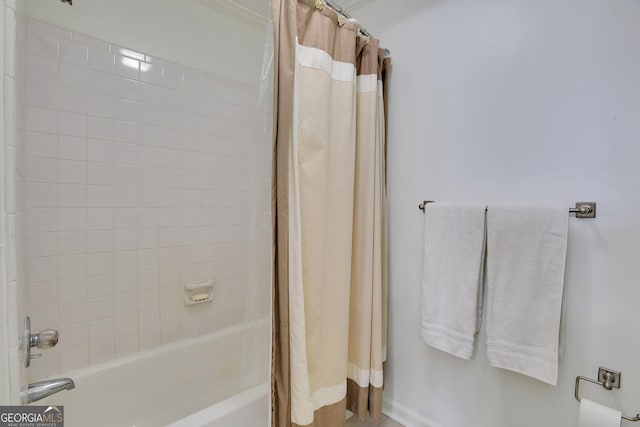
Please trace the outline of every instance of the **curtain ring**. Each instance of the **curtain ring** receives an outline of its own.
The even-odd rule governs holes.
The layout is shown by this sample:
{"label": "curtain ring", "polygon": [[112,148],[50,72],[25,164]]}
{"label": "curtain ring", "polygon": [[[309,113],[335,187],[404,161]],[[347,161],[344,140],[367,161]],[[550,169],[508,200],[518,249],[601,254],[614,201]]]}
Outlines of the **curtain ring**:
{"label": "curtain ring", "polygon": [[316,0],[314,5],[317,10],[323,10],[324,6],[324,4],[323,0]]}
{"label": "curtain ring", "polygon": [[347,22],[347,18],[343,15],[339,14],[341,15],[338,15],[337,22],[340,27],[345,26],[343,25]]}

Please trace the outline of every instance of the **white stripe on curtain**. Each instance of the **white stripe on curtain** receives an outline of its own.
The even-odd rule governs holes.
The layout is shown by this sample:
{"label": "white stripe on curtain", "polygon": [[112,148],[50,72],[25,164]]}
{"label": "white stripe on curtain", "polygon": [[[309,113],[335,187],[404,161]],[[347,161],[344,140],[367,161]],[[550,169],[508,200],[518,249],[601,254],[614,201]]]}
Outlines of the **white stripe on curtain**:
{"label": "white stripe on curtain", "polygon": [[298,44],[296,39],[297,46],[296,60],[299,65],[325,71],[331,76],[332,80],[350,82],[354,80],[356,70],[353,64],[333,60],[330,55],[323,50]]}
{"label": "white stripe on curtain", "polygon": [[377,74],[371,74],[367,75],[361,75],[357,76],[357,93],[373,92],[377,92],[378,86],[382,87],[382,82],[377,79]]}
{"label": "white stripe on curtain", "polygon": [[298,109],[299,101],[298,64],[296,64],[296,71],[294,75],[293,106],[293,116],[292,147],[289,153],[289,183],[290,187],[288,204],[290,208],[289,233],[290,238],[289,247],[289,311],[290,345],[291,383],[291,418],[294,423],[301,425],[307,425],[313,422],[313,414],[314,410],[309,395],[310,383],[308,371],[306,336],[306,324],[304,306],[304,298],[302,264],[302,244],[299,171],[298,162]]}
{"label": "white stripe on curtain", "polygon": [[361,387],[368,387],[371,385],[377,388],[381,388],[383,385],[383,371],[374,369],[368,370],[359,368],[355,365],[349,362],[347,376],[354,381]]}

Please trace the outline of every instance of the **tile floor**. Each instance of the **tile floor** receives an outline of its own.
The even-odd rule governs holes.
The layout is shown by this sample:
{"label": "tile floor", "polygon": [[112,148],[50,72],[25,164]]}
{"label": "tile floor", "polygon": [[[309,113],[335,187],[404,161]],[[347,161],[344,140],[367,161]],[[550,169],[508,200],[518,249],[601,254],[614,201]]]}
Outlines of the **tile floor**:
{"label": "tile floor", "polygon": [[346,427],[404,427],[403,425],[390,418],[385,415],[383,415],[380,421],[372,421],[369,417],[364,421],[360,421],[357,416],[351,417],[346,423]]}

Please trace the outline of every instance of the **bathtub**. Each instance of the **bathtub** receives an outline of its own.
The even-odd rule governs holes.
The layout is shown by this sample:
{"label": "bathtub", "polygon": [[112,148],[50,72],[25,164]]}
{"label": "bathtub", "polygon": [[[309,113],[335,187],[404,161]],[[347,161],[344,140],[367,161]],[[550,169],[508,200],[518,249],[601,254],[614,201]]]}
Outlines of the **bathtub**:
{"label": "bathtub", "polygon": [[[269,323],[265,320],[249,325],[239,325],[205,336],[181,341],[106,363],[59,375],[72,378],[76,385],[75,389],[58,393],[35,403],[35,405],[64,405],[65,427],[114,427],[121,426],[152,427],[170,425],[177,427],[214,426],[264,427],[268,426],[268,385]],[[252,417],[245,420],[239,417]]]}

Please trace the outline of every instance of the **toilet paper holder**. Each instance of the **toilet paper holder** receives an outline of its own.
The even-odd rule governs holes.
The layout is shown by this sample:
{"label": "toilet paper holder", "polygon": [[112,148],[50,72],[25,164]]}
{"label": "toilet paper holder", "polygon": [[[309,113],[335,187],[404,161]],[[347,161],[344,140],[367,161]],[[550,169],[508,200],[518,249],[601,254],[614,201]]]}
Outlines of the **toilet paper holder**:
{"label": "toilet paper holder", "polygon": [[[582,376],[577,376],[575,383],[575,397],[580,403],[582,399],[579,392],[580,381],[583,380],[601,386],[607,390],[611,390],[614,388],[620,388],[621,373],[607,368],[600,367],[598,371],[598,379],[596,380]],[[640,420],[640,414],[638,414],[634,417],[622,415],[622,418],[626,420],[635,422]]]}

